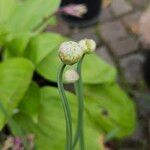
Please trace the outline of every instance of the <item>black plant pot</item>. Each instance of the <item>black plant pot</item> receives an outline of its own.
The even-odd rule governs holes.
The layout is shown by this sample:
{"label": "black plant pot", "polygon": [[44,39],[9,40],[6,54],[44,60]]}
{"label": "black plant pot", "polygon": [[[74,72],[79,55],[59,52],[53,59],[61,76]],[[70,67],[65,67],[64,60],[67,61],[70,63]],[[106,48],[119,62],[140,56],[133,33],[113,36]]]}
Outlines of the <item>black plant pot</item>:
{"label": "black plant pot", "polygon": [[145,54],[145,61],[143,65],[143,76],[148,87],[150,88],[150,50],[149,52],[150,49],[146,50],[144,51],[146,51]]}
{"label": "black plant pot", "polygon": [[67,22],[68,22],[70,26],[77,27],[87,27],[92,25],[96,23],[97,22],[98,22],[101,9],[102,0],[62,0],[61,6],[65,6],[69,4],[82,4],[86,5],[87,9],[88,9],[87,13],[82,16],[82,18],[80,18],[68,15],[62,15],[63,19]]}

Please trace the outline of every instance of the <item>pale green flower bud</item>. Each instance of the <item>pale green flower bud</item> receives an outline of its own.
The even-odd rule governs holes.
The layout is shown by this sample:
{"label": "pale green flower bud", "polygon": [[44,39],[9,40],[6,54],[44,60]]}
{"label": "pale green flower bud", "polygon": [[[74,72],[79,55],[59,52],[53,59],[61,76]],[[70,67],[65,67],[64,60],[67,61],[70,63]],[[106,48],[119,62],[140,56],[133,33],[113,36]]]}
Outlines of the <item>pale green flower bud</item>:
{"label": "pale green flower bud", "polygon": [[65,63],[67,65],[72,65],[78,62],[80,58],[81,58],[83,54],[83,50],[81,48],[78,43],[71,41],[67,42],[65,42],[60,45],[59,52],[59,56],[63,63]]}
{"label": "pale green flower bud", "polygon": [[90,39],[84,39],[80,41],[79,40],[79,44],[82,49],[84,52],[85,53],[91,53],[91,52],[95,51],[96,48],[96,44],[94,40]]}
{"label": "pale green flower bud", "polygon": [[69,70],[67,70],[64,75],[64,78],[66,82],[73,83],[77,81],[78,79],[79,81],[79,76],[77,72],[75,70],[71,69]]}

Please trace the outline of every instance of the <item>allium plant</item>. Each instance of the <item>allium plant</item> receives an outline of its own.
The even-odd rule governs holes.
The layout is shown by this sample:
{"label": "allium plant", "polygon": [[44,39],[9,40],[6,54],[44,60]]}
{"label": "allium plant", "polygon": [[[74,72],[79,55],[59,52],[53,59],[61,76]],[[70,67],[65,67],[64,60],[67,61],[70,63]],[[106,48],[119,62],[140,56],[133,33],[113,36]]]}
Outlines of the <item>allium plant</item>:
{"label": "allium plant", "polygon": [[58,10],[60,11],[57,11],[64,14],[71,15],[76,17],[80,17],[81,19],[82,15],[86,14],[84,13],[88,13],[86,12],[88,11],[86,6],[83,4],[72,4],[65,6]]}
{"label": "allium plant", "polygon": [[[84,142],[83,123],[84,102],[83,90],[83,86],[81,72],[81,68],[83,59],[85,54],[88,54],[96,50],[96,42],[90,39],[83,39],[77,43],[72,41],[62,43],[60,46],[59,51],[59,56],[62,62],[58,75],[58,87],[59,91],[62,101],[64,111],[66,122],[66,149],[69,150],[74,149],[79,139],[80,147],[83,150],[85,149]],[[66,96],[63,84],[63,73],[65,69],[66,65],[72,65],[74,64],[77,63],[77,67],[75,72],[75,70],[69,70],[66,72],[65,73],[65,78],[70,81],[74,81],[75,91],[78,98],[78,116],[76,133],[74,138],[72,138],[72,120],[70,107]]]}

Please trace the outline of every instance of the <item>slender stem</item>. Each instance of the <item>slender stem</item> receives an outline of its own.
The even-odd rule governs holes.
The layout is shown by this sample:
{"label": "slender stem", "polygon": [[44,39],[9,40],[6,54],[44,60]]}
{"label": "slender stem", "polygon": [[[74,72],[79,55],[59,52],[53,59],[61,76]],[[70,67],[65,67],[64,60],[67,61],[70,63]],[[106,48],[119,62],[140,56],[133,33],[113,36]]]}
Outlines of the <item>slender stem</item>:
{"label": "slender stem", "polygon": [[83,150],[84,150],[84,139],[83,128],[84,108],[84,103],[83,88],[82,79],[81,70],[82,62],[84,57],[84,55],[78,63],[77,67],[77,71],[79,75],[80,78],[79,79],[75,84],[75,89],[78,99],[78,114],[77,127],[74,140],[73,143],[73,147],[74,149],[78,141],[79,138],[80,142],[79,140],[80,144],[80,149]]}
{"label": "slender stem", "polygon": [[54,16],[57,12],[52,13],[54,14],[49,15],[49,16],[44,18],[41,23],[36,26],[33,30],[34,31],[39,32],[43,30],[48,24],[50,18]]}
{"label": "slender stem", "polygon": [[68,101],[67,100],[67,99],[64,88],[63,83],[63,73],[66,66],[67,65],[63,64],[62,65],[58,74],[58,87],[61,98],[64,111],[65,118],[66,122],[66,149],[68,150],[72,150],[72,123],[71,112]]}

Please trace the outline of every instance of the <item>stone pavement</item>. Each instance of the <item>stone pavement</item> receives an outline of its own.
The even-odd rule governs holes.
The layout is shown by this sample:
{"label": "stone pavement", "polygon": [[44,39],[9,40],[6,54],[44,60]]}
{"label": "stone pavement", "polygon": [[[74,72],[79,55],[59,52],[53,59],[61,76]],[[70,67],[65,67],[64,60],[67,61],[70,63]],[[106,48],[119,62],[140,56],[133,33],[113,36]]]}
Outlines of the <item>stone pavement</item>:
{"label": "stone pavement", "polygon": [[69,26],[63,20],[59,19],[58,18],[59,22],[55,27],[50,27],[51,30],[54,31],[61,33],[63,35],[71,37],[73,40],[77,41],[83,38],[91,38],[95,40],[97,44],[97,54],[99,55],[105,60],[112,65],[117,67],[119,72],[119,73],[124,75],[126,80],[133,85],[142,80],[142,64],[144,60],[144,57],[143,57],[141,48],[139,46],[138,26],[138,22],[142,13],[145,9],[148,4],[148,0],[112,0],[111,4],[106,8],[103,8],[99,19],[99,23],[91,27],[87,28],[77,29],[79,28],[69,28]]}

